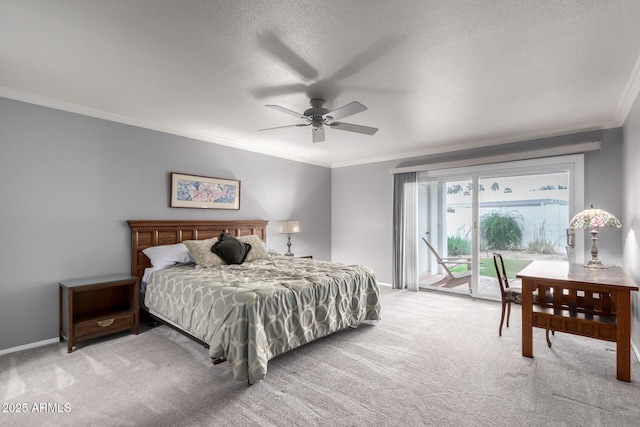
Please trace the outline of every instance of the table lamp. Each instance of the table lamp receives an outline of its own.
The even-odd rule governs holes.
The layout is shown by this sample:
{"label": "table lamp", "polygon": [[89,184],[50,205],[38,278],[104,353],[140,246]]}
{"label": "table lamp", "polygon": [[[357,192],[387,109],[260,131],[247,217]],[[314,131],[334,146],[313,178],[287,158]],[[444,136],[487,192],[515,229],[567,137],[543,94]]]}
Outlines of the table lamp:
{"label": "table lamp", "polygon": [[300,233],[300,226],[298,220],[289,220],[285,221],[278,221],[278,234],[287,234],[288,239],[287,243],[288,251],[284,254],[287,256],[293,256],[294,254],[290,251],[291,245],[291,234],[296,234]]}
{"label": "table lamp", "polygon": [[621,224],[615,216],[605,211],[594,208],[592,204],[590,208],[586,209],[574,216],[569,225],[571,229],[585,229],[590,228],[592,244],[591,253],[592,259],[585,264],[583,267],[599,269],[607,268],[598,258],[597,240],[598,228],[613,227],[620,228]]}

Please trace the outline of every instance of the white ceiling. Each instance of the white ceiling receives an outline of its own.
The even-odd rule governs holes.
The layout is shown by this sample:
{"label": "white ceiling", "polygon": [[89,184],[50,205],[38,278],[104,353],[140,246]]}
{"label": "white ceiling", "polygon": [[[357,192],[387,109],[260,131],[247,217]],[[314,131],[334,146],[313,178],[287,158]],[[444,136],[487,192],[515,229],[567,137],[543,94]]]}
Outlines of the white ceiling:
{"label": "white ceiling", "polygon": [[[297,160],[332,167],[406,157],[622,125],[639,90],[640,0],[521,0],[325,0],[321,1],[265,0],[0,0],[0,96],[34,103]],[[327,128],[325,142],[313,144],[309,126],[261,132],[257,129],[303,122],[264,106],[272,103],[301,113],[307,108],[310,97],[326,99],[329,110],[357,100],[369,109],[343,121],[380,128],[373,137]]]}

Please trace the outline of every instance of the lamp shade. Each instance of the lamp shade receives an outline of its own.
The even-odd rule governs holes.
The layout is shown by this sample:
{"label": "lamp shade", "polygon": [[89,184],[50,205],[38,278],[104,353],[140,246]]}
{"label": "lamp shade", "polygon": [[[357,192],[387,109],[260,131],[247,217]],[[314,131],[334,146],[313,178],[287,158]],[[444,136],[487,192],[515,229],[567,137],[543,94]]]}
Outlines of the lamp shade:
{"label": "lamp shade", "polygon": [[603,210],[594,208],[592,204],[591,208],[586,209],[574,216],[569,225],[572,228],[584,229],[588,228],[592,229],[610,227],[620,228],[621,224],[615,216]]}
{"label": "lamp shade", "polygon": [[590,228],[592,237],[592,246],[591,251],[592,259],[585,264],[583,267],[600,269],[607,268],[598,258],[597,237],[598,233],[597,228],[613,227],[620,228],[621,224],[615,216],[607,212],[600,209],[595,209],[592,204],[591,208],[586,209],[574,216],[569,225],[573,229],[579,228],[580,229]]}
{"label": "lamp shade", "polygon": [[298,220],[289,220],[285,221],[278,221],[278,234],[296,234],[300,233],[300,225]]}

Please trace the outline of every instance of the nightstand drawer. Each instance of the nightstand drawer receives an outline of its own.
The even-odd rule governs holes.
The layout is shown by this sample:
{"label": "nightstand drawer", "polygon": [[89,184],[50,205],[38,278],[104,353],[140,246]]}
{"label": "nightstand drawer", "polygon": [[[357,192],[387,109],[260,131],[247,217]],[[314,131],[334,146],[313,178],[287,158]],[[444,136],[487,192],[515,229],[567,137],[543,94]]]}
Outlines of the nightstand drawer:
{"label": "nightstand drawer", "polygon": [[115,332],[119,330],[124,330],[133,328],[135,324],[135,317],[134,312],[123,312],[119,313],[112,313],[106,316],[85,320],[74,325],[74,336],[78,339],[85,338],[90,336],[94,337]]}

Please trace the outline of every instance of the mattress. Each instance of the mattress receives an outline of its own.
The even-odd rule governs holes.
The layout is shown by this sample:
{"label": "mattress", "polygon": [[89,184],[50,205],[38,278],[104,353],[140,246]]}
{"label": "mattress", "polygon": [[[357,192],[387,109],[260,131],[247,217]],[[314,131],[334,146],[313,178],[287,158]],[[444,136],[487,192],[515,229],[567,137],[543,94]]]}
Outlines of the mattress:
{"label": "mattress", "polygon": [[342,329],[359,326],[362,322],[380,320],[379,288],[373,272],[366,267],[281,256],[271,256],[270,258],[246,262],[240,265],[227,265],[211,268],[198,268],[192,265],[175,266],[153,272],[149,276],[145,298],[145,304],[150,312],[171,322],[195,337],[209,344],[209,353],[212,358],[224,358],[231,363],[234,379],[252,384],[265,379],[268,361],[275,356]]}

